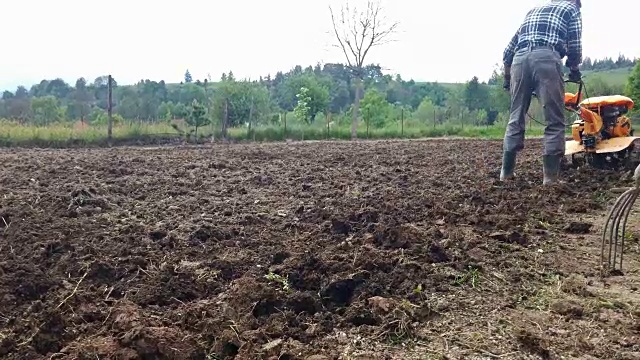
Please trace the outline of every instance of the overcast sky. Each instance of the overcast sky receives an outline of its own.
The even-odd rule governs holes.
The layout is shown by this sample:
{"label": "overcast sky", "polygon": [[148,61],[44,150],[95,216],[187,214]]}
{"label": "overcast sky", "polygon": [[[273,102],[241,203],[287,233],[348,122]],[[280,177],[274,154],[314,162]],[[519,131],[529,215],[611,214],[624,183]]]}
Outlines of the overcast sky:
{"label": "overcast sky", "polygon": [[[228,1],[182,0],[178,1],[124,0],[23,0],[4,2],[0,16],[0,26],[4,27],[0,60],[0,89],[13,89],[19,84],[30,86],[44,78],[50,79],[60,77],[73,84],[81,75],[92,82],[96,76],[111,73],[120,85],[147,79],[180,82],[187,67],[195,79],[205,79],[208,73],[216,81],[224,71],[232,70],[237,78],[260,76],[301,65],[344,61],[340,51],[332,47],[331,23],[328,6],[341,4],[339,0],[238,0]],[[501,61],[502,51],[530,7],[546,0],[453,0],[443,1],[389,0],[383,3],[388,17],[400,21],[396,42],[372,50],[367,62],[381,63],[387,73],[399,73],[406,79],[412,78],[420,81],[461,82],[476,75],[482,80],[488,79],[495,64]],[[640,43],[617,35],[637,33],[635,21],[624,21],[625,15],[640,11],[640,2],[629,0],[584,0],[583,11],[584,33],[583,38],[585,55],[597,58],[606,56],[617,57],[619,52],[631,57],[640,56]],[[352,0],[352,4],[363,4],[364,0]]]}

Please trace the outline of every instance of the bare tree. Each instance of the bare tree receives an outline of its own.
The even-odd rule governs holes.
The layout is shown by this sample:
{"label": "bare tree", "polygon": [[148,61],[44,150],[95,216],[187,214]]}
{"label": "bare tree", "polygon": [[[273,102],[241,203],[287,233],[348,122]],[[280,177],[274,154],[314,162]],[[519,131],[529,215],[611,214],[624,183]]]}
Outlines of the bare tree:
{"label": "bare tree", "polygon": [[363,94],[364,62],[371,48],[382,45],[390,41],[389,35],[395,32],[399,22],[388,22],[383,15],[379,0],[367,0],[367,6],[365,11],[358,11],[354,6],[352,10],[346,1],[342,7],[339,16],[334,15],[333,9],[329,6],[335,35],[338,43],[334,45],[343,51],[349,68],[355,81],[355,97],[354,101],[351,137],[356,140],[360,100]]}

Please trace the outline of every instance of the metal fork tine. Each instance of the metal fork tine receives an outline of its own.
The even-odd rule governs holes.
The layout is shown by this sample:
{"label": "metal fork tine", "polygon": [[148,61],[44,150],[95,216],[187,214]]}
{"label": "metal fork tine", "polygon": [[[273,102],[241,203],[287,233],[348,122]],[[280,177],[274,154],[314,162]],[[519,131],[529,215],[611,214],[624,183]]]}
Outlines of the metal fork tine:
{"label": "metal fork tine", "polygon": [[[609,264],[610,270],[615,270],[617,262],[618,244],[620,225],[622,219],[631,200],[633,200],[635,192],[631,191],[626,197],[620,204],[615,215],[614,222],[614,226],[612,230],[612,240],[610,243],[609,260]],[[611,256],[611,249],[613,249],[613,256]]]}
{"label": "metal fork tine", "polygon": [[612,218],[609,220],[613,223],[610,224],[611,227],[609,235],[609,249],[608,253],[607,264],[608,270],[611,270],[612,264],[612,252],[615,258],[615,247],[613,247],[617,245],[617,230],[618,232],[617,226],[620,212],[624,209],[624,205],[629,198],[630,194],[626,194],[626,195],[621,201],[615,208],[615,212],[612,214]]}
{"label": "metal fork tine", "polygon": [[[618,226],[614,226],[619,220],[619,216],[620,210],[624,210],[628,201],[632,199],[636,189],[633,188],[626,191],[616,199],[616,201],[609,212],[605,222],[605,226],[602,237],[601,260],[601,266],[604,267],[605,261],[605,249],[608,244],[609,249],[606,264],[607,270],[611,270],[612,265],[612,261],[611,257],[614,244],[614,239],[613,232],[616,231],[616,244],[617,242],[617,234]],[[615,268],[615,259],[613,265]]]}
{"label": "metal fork tine", "polygon": [[626,233],[626,227],[629,215],[637,199],[640,194],[640,191],[634,191],[631,199],[625,209],[625,211],[622,229],[622,236],[620,250],[620,257],[619,270],[622,271],[623,255],[624,249],[624,245]]}

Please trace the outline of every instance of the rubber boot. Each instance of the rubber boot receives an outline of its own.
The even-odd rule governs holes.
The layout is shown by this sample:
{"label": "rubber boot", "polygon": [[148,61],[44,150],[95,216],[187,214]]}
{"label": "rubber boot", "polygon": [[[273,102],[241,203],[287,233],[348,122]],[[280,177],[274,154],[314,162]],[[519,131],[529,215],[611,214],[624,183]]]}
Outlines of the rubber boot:
{"label": "rubber boot", "polygon": [[549,185],[554,184],[559,182],[560,163],[562,156],[558,155],[543,155],[543,185]]}
{"label": "rubber boot", "polygon": [[516,151],[503,151],[502,169],[501,167],[500,182],[510,178],[514,177],[514,170],[516,162]]}

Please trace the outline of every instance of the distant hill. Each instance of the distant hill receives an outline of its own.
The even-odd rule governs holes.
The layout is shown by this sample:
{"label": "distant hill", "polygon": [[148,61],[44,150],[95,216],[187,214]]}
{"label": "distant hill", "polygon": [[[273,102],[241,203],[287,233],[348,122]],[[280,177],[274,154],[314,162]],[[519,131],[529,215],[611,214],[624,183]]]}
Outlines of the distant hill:
{"label": "distant hill", "polygon": [[[632,72],[633,67],[624,67],[626,68],[621,68],[609,70],[591,70],[582,72],[587,89],[594,88],[600,89],[603,83],[611,92],[618,93],[622,93],[627,83],[627,81]],[[466,84],[462,83],[438,83],[449,90],[459,90]]]}
{"label": "distant hill", "polygon": [[627,68],[622,68],[610,70],[598,71],[587,71],[583,72],[583,75],[587,84],[591,79],[598,78],[603,80],[607,84],[611,86],[626,86],[628,78],[631,74],[633,69],[631,66]]}
{"label": "distant hill", "polygon": [[[588,85],[596,79],[602,80],[607,85],[614,88],[622,87],[623,88],[626,86],[627,80],[633,69],[632,67],[623,68],[608,70],[597,70],[583,71],[582,73],[586,84]],[[440,83],[444,88],[454,90],[460,89],[465,83]],[[212,91],[217,88],[219,83],[212,80],[208,85]],[[167,83],[167,89],[174,89],[180,86],[180,83]],[[432,82],[415,82],[418,84],[430,83]],[[123,85],[127,87],[131,85]]]}

